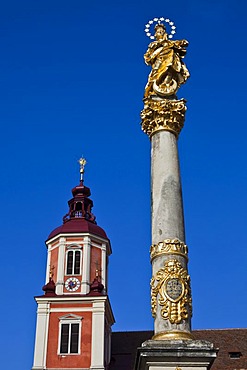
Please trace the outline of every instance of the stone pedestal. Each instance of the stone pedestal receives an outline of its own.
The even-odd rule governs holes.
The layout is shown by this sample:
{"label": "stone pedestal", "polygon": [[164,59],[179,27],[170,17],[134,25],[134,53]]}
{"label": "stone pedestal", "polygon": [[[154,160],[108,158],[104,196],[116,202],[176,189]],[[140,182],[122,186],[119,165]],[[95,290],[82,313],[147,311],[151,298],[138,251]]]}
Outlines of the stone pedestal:
{"label": "stone pedestal", "polygon": [[210,369],[213,362],[217,355],[217,350],[214,349],[213,344],[207,341],[197,340],[154,340],[148,340],[142,344],[142,347],[138,348],[134,370],[195,370],[193,369],[202,370],[206,370]]}

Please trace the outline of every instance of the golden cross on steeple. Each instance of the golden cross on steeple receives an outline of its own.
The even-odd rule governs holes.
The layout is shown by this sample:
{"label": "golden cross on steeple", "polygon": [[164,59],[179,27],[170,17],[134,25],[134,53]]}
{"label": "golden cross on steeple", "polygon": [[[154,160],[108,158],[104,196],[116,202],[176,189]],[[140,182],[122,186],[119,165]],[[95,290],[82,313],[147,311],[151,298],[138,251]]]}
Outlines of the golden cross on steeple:
{"label": "golden cross on steeple", "polygon": [[85,158],[81,157],[78,161],[78,162],[80,166],[80,181],[83,181],[84,169],[87,162]]}

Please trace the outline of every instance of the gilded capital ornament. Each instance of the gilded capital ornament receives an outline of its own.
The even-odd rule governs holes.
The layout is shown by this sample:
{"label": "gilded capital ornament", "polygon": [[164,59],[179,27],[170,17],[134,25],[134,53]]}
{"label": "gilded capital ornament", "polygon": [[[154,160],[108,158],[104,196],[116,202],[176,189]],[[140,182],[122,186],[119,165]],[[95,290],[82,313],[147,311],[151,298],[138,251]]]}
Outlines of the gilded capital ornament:
{"label": "gilded capital ornament", "polygon": [[151,261],[158,256],[165,254],[170,254],[174,255],[175,254],[180,255],[184,257],[188,260],[188,249],[187,245],[178,239],[174,239],[166,239],[156,244],[151,245],[150,250],[150,255]]}
{"label": "gilded capital ornament", "polygon": [[174,133],[177,138],[180,132],[183,127],[184,123],[186,109],[186,100],[184,99],[177,100],[161,99],[153,99],[149,98],[144,100],[144,108],[141,112],[141,120],[142,129],[147,135],[151,137],[154,133],[161,130],[166,130]]}
{"label": "gilded capital ornament", "polygon": [[190,277],[188,274],[186,269],[182,267],[181,263],[175,259],[166,261],[165,265],[151,278],[151,304],[152,314],[155,319],[157,311],[157,303],[160,307],[161,311],[161,317],[165,320],[169,320],[171,324],[180,324],[185,319],[192,315],[192,304],[190,284]]}

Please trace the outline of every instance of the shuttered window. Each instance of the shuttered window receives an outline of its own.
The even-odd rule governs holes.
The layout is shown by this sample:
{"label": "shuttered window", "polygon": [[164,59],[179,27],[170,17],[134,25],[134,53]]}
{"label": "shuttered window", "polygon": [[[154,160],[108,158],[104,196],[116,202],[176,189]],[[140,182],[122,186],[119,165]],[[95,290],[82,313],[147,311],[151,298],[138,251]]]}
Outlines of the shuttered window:
{"label": "shuttered window", "polygon": [[80,268],[81,252],[79,251],[75,251],[74,258],[74,274],[80,274]]}
{"label": "shuttered window", "polygon": [[73,251],[69,251],[67,255],[67,272],[66,270],[67,275],[68,275],[72,274],[73,268],[73,253],[74,255]]}
{"label": "shuttered window", "polygon": [[70,250],[67,254],[67,260],[66,271],[66,275],[79,275],[81,272],[81,251],[75,250]]}
{"label": "shuttered window", "polygon": [[60,349],[60,353],[68,353],[69,335],[69,324],[62,324],[61,327],[61,338]]}
{"label": "shuttered window", "polygon": [[78,349],[79,335],[79,324],[71,324],[71,334],[70,349],[70,353],[78,353]]}
{"label": "shuttered window", "polygon": [[79,330],[80,324],[78,323],[73,323],[63,324],[62,322],[61,326],[60,345],[60,353],[63,354],[78,354],[79,352]]}

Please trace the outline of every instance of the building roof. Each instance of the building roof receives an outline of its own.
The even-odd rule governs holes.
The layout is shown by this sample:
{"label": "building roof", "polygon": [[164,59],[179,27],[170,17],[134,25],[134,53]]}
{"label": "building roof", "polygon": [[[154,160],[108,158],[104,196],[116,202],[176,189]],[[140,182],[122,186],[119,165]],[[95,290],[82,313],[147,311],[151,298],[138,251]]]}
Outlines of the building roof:
{"label": "building roof", "polygon": [[108,239],[106,233],[102,228],[97,225],[95,216],[92,212],[93,205],[93,201],[89,198],[91,194],[90,188],[86,187],[84,183],[82,178],[79,185],[75,186],[72,190],[72,198],[68,202],[69,209],[67,214],[63,218],[63,224],[52,231],[48,237],[47,241],[60,234],[73,233],[90,233],[103,238]]}
{"label": "building roof", "polygon": [[75,218],[67,221],[63,224],[52,231],[48,237],[47,241],[48,240],[54,237],[59,234],[72,233],[90,233],[103,238],[107,239],[107,236],[104,230],[96,224],[86,220],[82,218]]}
{"label": "building roof", "polygon": [[[247,329],[211,329],[207,330],[197,330],[191,331],[195,340],[206,340],[212,342],[217,350],[218,348],[219,350],[217,357],[212,366],[211,370],[247,370]],[[112,358],[110,370],[133,370],[137,346],[140,347],[143,342],[152,338],[153,332],[151,331],[133,331],[129,332],[112,332]]]}

